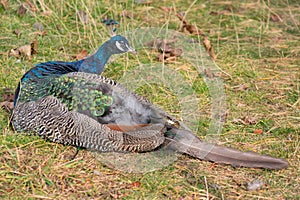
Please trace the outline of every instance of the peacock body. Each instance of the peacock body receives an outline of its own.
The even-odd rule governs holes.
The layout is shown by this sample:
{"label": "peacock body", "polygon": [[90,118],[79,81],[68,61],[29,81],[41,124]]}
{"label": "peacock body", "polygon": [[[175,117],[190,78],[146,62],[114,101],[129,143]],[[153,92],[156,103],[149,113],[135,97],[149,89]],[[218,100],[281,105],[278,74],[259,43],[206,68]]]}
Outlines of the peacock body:
{"label": "peacock body", "polygon": [[199,159],[228,164],[235,166],[254,167],[258,167],[274,169],[279,169],[287,167],[287,162],[281,159],[261,155],[251,152],[242,152],[235,149],[220,146],[203,142],[191,132],[181,127],[180,122],[175,119],[171,116],[158,108],[145,99],[129,91],[121,85],[112,80],[95,74],[77,72],[62,75],[57,77],[53,76],[49,78],[32,81],[28,81],[22,84],[19,100],[12,117],[12,123],[16,130],[33,132],[48,140],[68,145],[78,146],[101,151],[143,152],[152,151],[158,148],[167,147],[177,152],[186,153]]}
{"label": "peacock body", "polygon": [[[29,81],[23,83],[21,87],[20,97],[12,118],[12,123],[16,130],[35,132],[40,136],[51,141],[71,145],[102,151],[126,151],[141,152],[153,150],[163,143],[165,138],[163,134],[166,130],[164,122],[160,117],[155,108],[150,102],[130,92],[115,82],[104,77],[93,74],[79,73],[69,73],[61,76],[39,79],[33,82]],[[119,132],[110,128],[112,124],[118,125]],[[124,131],[123,127],[129,127],[130,131]]]}

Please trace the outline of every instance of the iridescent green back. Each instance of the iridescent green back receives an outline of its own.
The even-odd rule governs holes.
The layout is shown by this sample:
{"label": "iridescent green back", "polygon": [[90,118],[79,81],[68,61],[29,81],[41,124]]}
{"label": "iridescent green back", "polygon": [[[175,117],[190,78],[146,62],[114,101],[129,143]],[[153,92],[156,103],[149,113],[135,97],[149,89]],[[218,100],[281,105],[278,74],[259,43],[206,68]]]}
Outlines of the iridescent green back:
{"label": "iridescent green back", "polygon": [[19,102],[17,103],[24,102],[35,101],[43,97],[49,96],[53,96],[57,98],[64,104],[68,107],[69,110],[85,112],[88,111],[91,115],[96,117],[103,115],[107,107],[111,106],[113,102],[113,98],[108,94],[104,94],[102,88],[99,88],[99,85],[89,82],[83,78],[77,77],[60,76],[56,77],[36,79],[33,81],[29,80],[21,84],[21,88]]}

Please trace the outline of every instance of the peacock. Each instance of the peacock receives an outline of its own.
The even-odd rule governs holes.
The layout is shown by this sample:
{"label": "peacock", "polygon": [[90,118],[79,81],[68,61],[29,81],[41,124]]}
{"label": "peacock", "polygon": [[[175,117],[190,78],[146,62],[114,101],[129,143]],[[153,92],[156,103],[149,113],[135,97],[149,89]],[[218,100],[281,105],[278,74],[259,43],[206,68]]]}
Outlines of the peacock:
{"label": "peacock", "polygon": [[[94,73],[88,73],[82,72],[82,68],[78,72],[74,72],[31,79],[22,82],[18,100],[11,118],[12,125],[18,132],[29,132],[34,133],[45,139],[53,142],[85,148],[101,152],[144,152],[155,151],[164,148],[177,152],[187,154],[193,157],[218,163],[227,164],[237,167],[252,167],[257,168],[280,169],[286,168],[288,164],[285,160],[268,156],[262,155],[252,152],[244,152],[231,148],[208,143],[202,141],[190,131],[184,128],[183,124],[172,116],[156,106],[146,99],[130,91],[120,84],[110,79]],[[35,77],[40,76],[40,72],[36,73],[33,70],[30,74]],[[126,50],[131,49],[125,45]]]}
{"label": "peacock", "polygon": [[16,90],[14,99],[15,105],[18,100],[20,89],[20,84],[29,81],[33,81],[37,79],[52,77],[54,76],[57,77],[61,76],[61,75],[73,72],[81,72],[99,74],[103,72],[105,65],[110,57],[115,54],[120,54],[124,53],[129,52],[136,54],[135,49],[130,46],[126,38],[120,35],[113,34],[111,38],[108,41],[104,42],[96,52],[96,53],[84,59],[77,61],[71,62],[55,61],[51,61],[37,64],[37,65],[24,74]]}

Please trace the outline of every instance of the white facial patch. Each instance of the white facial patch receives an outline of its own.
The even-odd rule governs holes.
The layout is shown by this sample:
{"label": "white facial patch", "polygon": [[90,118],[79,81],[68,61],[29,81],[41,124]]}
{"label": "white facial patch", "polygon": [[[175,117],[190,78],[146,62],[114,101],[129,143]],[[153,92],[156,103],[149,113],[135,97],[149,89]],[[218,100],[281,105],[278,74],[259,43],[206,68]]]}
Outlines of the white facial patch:
{"label": "white facial patch", "polygon": [[115,43],[117,48],[121,51],[127,51],[123,48],[124,46],[124,44],[119,43],[121,42],[116,41],[116,43]]}

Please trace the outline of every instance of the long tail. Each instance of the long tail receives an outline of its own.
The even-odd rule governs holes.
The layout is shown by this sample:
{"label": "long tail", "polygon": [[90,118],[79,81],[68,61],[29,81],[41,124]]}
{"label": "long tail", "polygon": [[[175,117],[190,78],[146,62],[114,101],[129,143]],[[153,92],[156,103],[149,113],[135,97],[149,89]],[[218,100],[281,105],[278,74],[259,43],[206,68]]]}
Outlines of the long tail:
{"label": "long tail", "polygon": [[288,168],[288,162],[282,159],[269,156],[261,155],[257,153],[251,152],[244,152],[231,148],[208,143],[201,141],[199,138],[189,131],[173,128],[169,131],[176,136],[175,137],[167,136],[166,138],[166,142],[170,148],[181,153],[185,153],[196,158],[203,160],[211,161],[216,163],[227,164],[231,165],[235,167],[249,167],[256,168],[279,169]]}

